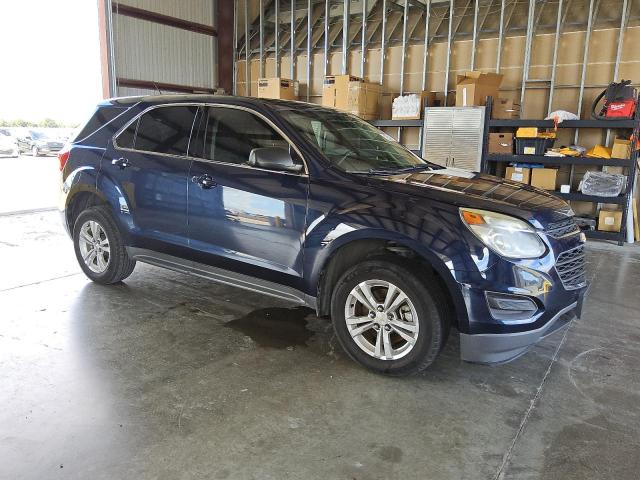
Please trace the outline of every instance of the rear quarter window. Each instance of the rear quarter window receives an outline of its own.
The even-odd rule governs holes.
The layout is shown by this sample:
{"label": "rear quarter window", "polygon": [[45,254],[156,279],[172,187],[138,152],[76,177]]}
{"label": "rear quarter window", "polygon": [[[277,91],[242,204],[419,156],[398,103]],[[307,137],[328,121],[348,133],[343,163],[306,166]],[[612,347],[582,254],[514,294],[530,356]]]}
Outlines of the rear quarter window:
{"label": "rear quarter window", "polygon": [[75,136],[72,140],[73,141],[81,140],[93,134],[99,129],[114,120],[118,116],[126,111],[126,108],[106,107],[99,107],[94,113],[87,122]]}

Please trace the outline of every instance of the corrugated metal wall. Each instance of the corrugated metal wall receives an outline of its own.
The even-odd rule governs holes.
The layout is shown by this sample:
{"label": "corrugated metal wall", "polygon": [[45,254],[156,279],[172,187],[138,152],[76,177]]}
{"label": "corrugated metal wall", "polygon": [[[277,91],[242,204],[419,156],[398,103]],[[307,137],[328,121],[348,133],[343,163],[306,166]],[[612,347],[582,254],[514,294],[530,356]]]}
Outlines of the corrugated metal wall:
{"label": "corrugated metal wall", "polygon": [[[207,88],[215,88],[217,84],[217,65],[216,38],[211,36],[149,21],[118,14],[118,5],[114,4],[113,29],[115,53],[115,62],[117,77],[122,78]],[[215,27],[215,0],[120,0],[120,4],[134,7],[193,22]],[[119,85],[117,91],[118,96],[157,93],[153,90]]]}

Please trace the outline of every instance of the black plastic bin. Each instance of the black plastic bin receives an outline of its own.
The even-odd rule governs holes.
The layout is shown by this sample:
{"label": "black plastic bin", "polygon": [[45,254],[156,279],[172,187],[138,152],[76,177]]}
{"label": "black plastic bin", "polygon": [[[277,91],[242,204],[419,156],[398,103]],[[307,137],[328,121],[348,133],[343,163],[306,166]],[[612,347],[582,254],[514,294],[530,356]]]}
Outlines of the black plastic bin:
{"label": "black plastic bin", "polygon": [[[544,155],[548,148],[552,148],[555,142],[555,138],[520,138],[516,137],[515,142],[515,148],[516,154],[521,155],[529,154],[532,155]],[[530,148],[534,148],[535,152],[529,151],[525,153],[525,149],[529,150]]]}

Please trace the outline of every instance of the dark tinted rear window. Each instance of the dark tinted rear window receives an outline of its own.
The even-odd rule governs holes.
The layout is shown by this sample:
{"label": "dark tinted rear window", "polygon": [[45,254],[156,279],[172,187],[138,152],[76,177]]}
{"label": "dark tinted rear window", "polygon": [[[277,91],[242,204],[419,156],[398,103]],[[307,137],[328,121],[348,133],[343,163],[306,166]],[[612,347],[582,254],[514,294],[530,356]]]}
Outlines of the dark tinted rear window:
{"label": "dark tinted rear window", "polygon": [[127,109],[122,108],[106,107],[102,107],[97,109],[87,123],[74,138],[77,139],[84,139],[106,124],[110,122]]}
{"label": "dark tinted rear window", "polygon": [[[151,110],[139,118],[134,147],[137,150],[176,155],[186,155],[190,135],[195,115],[198,107],[194,106],[177,106],[173,107],[162,107]],[[122,146],[119,137],[118,144]]]}

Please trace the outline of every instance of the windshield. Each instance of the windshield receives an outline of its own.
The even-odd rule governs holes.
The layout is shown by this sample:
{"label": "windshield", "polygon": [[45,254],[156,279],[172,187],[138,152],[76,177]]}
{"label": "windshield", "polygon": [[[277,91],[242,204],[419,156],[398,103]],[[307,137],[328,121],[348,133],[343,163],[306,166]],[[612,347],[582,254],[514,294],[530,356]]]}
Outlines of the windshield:
{"label": "windshield", "polygon": [[51,137],[45,133],[43,132],[31,131],[30,134],[31,138],[35,140],[43,140],[50,139]]}
{"label": "windshield", "polygon": [[370,173],[396,171],[408,169],[431,168],[440,168],[435,165],[427,162],[406,149],[389,136],[370,124],[352,115],[320,107],[316,108],[311,107],[297,110],[283,109],[279,111],[296,130],[301,132],[320,150],[333,166],[350,173]]}

